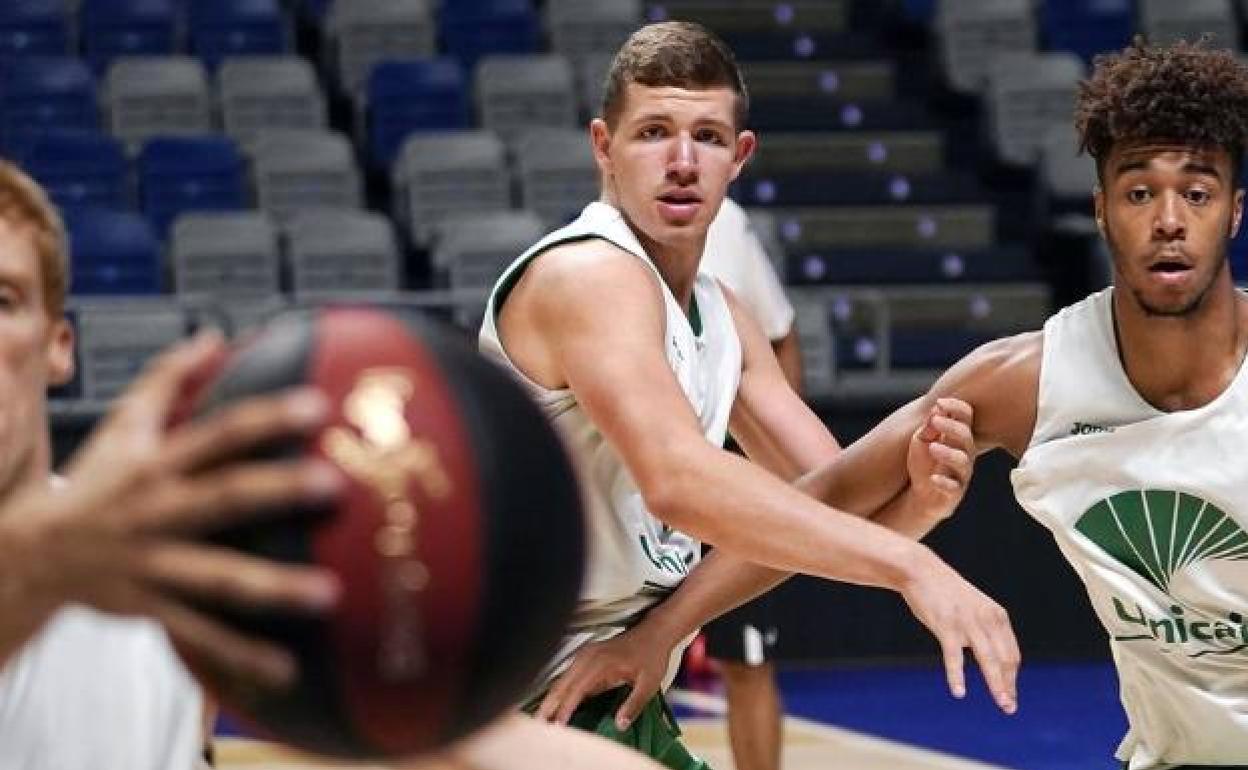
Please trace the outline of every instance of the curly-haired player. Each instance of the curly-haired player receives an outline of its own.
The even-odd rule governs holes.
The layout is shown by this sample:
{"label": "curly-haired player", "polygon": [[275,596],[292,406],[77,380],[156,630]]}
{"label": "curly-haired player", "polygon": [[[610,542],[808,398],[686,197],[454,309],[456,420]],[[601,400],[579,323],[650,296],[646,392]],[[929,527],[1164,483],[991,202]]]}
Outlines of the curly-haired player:
{"label": "curly-haired player", "polygon": [[[1163,48],[1138,41],[1122,52],[1098,58],[1077,99],[1076,118],[1084,148],[1096,159],[1100,183],[1093,192],[1097,222],[1113,256],[1114,285],[1056,314],[1041,330],[988,343],[949,369],[928,393],[892,415],[854,447],[888,463],[905,449],[887,438],[919,424],[937,398],[956,397],[972,405],[977,452],[1001,447],[1021,461],[1011,477],[1019,503],[1049,530],[1083,581],[1110,639],[1130,728],[1116,754],[1126,770],[1173,770],[1180,767],[1244,766],[1248,759],[1248,468],[1239,453],[1248,442],[1248,297],[1234,288],[1227,259],[1228,244],[1240,225],[1244,192],[1237,182],[1248,129],[1248,69],[1230,53],[1184,42]],[[656,664],[642,650],[665,647],[702,622],[784,577],[717,552],[671,598],[628,633],[611,641],[614,656],[629,659],[634,679]],[[917,521],[910,531],[920,533],[931,524]]]}

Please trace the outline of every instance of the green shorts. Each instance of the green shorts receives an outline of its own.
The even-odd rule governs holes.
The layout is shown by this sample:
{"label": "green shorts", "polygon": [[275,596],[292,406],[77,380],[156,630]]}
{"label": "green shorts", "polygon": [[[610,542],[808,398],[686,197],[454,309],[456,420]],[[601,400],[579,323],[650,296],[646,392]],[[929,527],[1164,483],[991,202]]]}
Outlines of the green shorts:
{"label": "green shorts", "polygon": [[[569,720],[571,726],[603,736],[613,741],[635,749],[672,770],[712,770],[707,763],[690,752],[680,740],[681,732],[665,699],[660,692],[647,702],[637,717],[627,729],[621,732],[614,721],[616,712],[627,696],[630,688],[620,687],[589,698],[580,705]],[[524,710],[532,713],[541,702],[540,696],[525,706]]]}

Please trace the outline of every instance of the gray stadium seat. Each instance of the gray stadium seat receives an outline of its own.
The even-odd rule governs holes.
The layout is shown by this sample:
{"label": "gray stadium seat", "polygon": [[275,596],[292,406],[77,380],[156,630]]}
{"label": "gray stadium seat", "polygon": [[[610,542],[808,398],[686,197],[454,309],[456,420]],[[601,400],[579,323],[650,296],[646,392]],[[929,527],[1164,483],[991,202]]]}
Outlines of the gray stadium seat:
{"label": "gray stadium seat", "polygon": [[397,291],[400,287],[399,250],[390,220],[376,213],[347,209],[313,209],[301,211],[292,216],[285,226],[291,276],[291,288],[296,295],[311,292],[340,291]]}
{"label": "gray stadium seat", "polygon": [[754,207],[746,209],[750,225],[766,252],[776,272],[782,279],[785,274],[785,252],[780,240],[777,221],[774,214],[770,210]]}
{"label": "gray stadium seat", "polygon": [[1040,146],[1040,160],[1038,168],[1042,184],[1051,195],[1063,198],[1090,197],[1098,181],[1094,159],[1085,154],[1080,156],[1078,149],[1078,133],[1071,124],[1061,124],[1049,127],[1043,137]]}
{"label": "gray stadium seat", "polygon": [[362,196],[360,173],[351,143],[340,133],[311,128],[307,129],[273,129],[260,132],[254,142],[252,171],[258,206],[281,220],[300,208],[360,208]]}
{"label": "gray stadium seat", "polygon": [[803,392],[806,397],[818,397],[831,391],[835,380],[834,347],[831,332],[827,301],[824,291],[793,287],[786,291],[795,311],[795,326],[797,330],[802,361]]}
{"label": "gray stadium seat", "polygon": [[311,64],[299,56],[241,56],[225,58],[218,73],[218,87],[224,131],[246,148],[251,148],[259,132],[266,129],[283,128],[324,128],[327,123],[325,99]]}
{"label": "gray stadium seat", "polygon": [[846,132],[782,132],[768,133],[747,167],[753,175],[794,171],[815,173],[824,171],[861,170],[894,171],[904,173],[926,173],[944,170],[944,137],[939,131]]}
{"label": "gray stadium seat", "polygon": [[480,125],[499,134],[506,142],[526,129],[536,127],[574,127],[577,122],[577,111],[572,67],[566,58],[559,55],[524,54],[520,55],[497,55],[484,57],[476,67],[475,94]]}
{"label": "gray stadium seat", "polygon": [[643,21],[642,0],[547,0],[545,8],[545,21],[553,51],[567,57],[576,66],[588,57],[603,51],[615,51]]}
{"label": "gray stadium seat", "polygon": [[565,129],[533,131],[522,135],[515,144],[515,155],[520,181],[522,207],[536,212],[550,228],[571,221],[590,202],[599,197],[598,175],[588,134],[585,130]]}
{"label": "gray stadium seat", "polygon": [[547,230],[541,220],[535,213],[527,211],[508,211],[449,221],[439,227],[437,244],[433,252],[432,261],[435,268],[445,272],[450,288],[488,287],[496,280],[507,265],[544,235]]}
{"label": "gray stadium seat", "polygon": [[429,243],[435,226],[452,217],[511,209],[511,183],[504,146],[498,136],[486,131],[415,134],[406,140],[394,169],[397,217],[409,230],[413,242],[422,245]]}
{"label": "gray stadium seat", "polygon": [[599,116],[606,78],[613,58],[612,54],[599,53],[586,56],[583,60],[576,65],[577,87],[582,118],[586,120]]}
{"label": "gray stadium seat", "polygon": [[1029,166],[1035,163],[1043,136],[1050,126],[1071,123],[1075,98],[1080,80],[1084,74],[1082,61],[1075,54],[1063,52],[1025,53],[1000,54],[993,58],[985,96],[987,104],[986,114],[991,142],[999,159],[1010,165]]}
{"label": "gray stadium seat", "polygon": [[212,130],[212,111],[210,94],[204,67],[198,60],[185,56],[154,56],[150,57],[122,57],[115,60],[110,67],[106,78],[105,100],[110,133],[134,147],[150,136],[206,133]]}
{"label": "gray stadium seat", "polygon": [[984,88],[991,59],[999,53],[1036,51],[1036,25],[1030,0],[941,0],[934,25],[939,55],[946,81],[953,90],[969,94],[978,93]]}
{"label": "gray stadium seat", "polygon": [[1138,11],[1138,28],[1150,42],[1166,44],[1183,39],[1194,42],[1207,33],[1215,46],[1238,50],[1239,43],[1238,26],[1231,0],[1184,0],[1180,3],[1173,0],[1139,0]]}
{"label": "gray stadium seat", "polygon": [[277,229],[271,219],[262,212],[207,212],[181,215],[173,224],[171,238],[171,248],[175,287],[178,294],[235,299],[239,297],[264,298],[280,293],[280,260]]}
{"label": "gray stadium seat", "polygon": [[115,397],[131,382],[153,355],[186,336],[189,326],[189,318],[185,309],[175,301],[162,298],[149,300],[75,301],[73,305],[81,369],[82,397],[87,400],[106,401]]}
{"label": "gray stadium seat", "polygon": [[878,206],[799,207],[771,209],[777,220],[781,240],[791,253],[808,253],[855,248],[987,248],[995,243],[995,207],[988,205],[886,205]]}
{"label": "gray stadium seat", "polygon": [[436,25],[431,1],[427,0],[350,0],[350,2],[335,2],[329,12],[325,28],[329,43],[323,48],[334,57],[334,66],[339,82],[349,94],[358,90],[366,80],[373,65],[382,59],[427,57],[435,54]]}
{"label": "gray stadium seat", "polygon": [[871,101],[885,101],[895,98],[896,65],[886,60],[857,61],[777,61],[743,62],[741,66],[751,96],[761,99],[779,97],[834,97],[840,100]]}

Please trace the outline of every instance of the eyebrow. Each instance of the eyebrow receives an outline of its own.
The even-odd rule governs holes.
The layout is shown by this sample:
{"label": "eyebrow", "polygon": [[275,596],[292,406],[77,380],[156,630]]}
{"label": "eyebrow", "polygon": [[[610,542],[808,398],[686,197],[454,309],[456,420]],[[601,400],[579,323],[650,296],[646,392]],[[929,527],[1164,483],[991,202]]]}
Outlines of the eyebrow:
{"label": "eyebrow", "polygon": [[[655,122],[662,123],[673,123],[672,117],[668,114],[660,112],[649,112],[637,116],[630,121],[631,124],[638,124]],[[693,122],[693,125],[708,125],[727,130],[731,130],[731,123],[709,116],[697,117]]]}
{"label": "eyebrow", "polygon": [[[1194,160],[1185,161],[1181,172],[1208,175],[1221,182],[1221,177],[1215,166],[1206,162]],[[1148,169],[1148,161],[1143,159],[1125,161],[1116,166],[1115,173],[1119,175],[1132,171],[1143,171]]]}

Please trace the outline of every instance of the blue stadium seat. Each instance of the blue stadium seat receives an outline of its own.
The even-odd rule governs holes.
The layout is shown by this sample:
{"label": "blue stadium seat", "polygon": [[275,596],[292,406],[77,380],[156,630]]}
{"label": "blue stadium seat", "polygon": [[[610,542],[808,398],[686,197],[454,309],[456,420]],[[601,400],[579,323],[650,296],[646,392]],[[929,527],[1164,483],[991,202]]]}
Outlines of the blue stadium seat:
{"label": "blue stadium seat", "polygon": [[367,127],[370,159],[377,168],[388,170],[408,134],[419,131],[466,129],[472,126],[471,98],[466,78],[458,60],[443,57],[425,60],[384,60],[373,68],[367,87]]}
{"label": "blue stadium seat", "polygon": [[470,72],[481,56],[497,53],[535,53],[540,48],[540,19],[530,0],[457,0],[442,5],[439,16],[439,28],[442,40],[442,50],[460,59]]}
{"label": "blue stadium seat", "polygon": [[243,209],[247,207],[247,192],[244,160],[234,141],[224,136],[160,137],[147,141],[138,155],[137,166],[141,207],[160,237],[164,237],[176,216],[185,211],[211,210],[215,211]]}
{"label": "blue stadium seat", "polygon": [[259,54],[281,54],[289,51],[289,34],[281,6],[277,0],[189,0],[188,13],[188,27],[191,52],[198,56],[210,69],[215,69],[224,57],[236,55]]}
{"label": "blue stadium seat", "polygon": [[44,133],[34,138],[17,158],[22,167],[43,185],[54,202],[63,209],[91,207],[124,209],[128,207],[127,178],[128,165],[123,146],[117,139],[98,131],[57,130]]}
{"label": "blue stadium seat", "polygon": [[103,73],[113,59],[120,56],[160,55],[178,52],[178,6],[175,0],[82,0],[80,19],[84,53],[96,73]]}
{"label": "blue stadium seat", "polygon": [[0,5],[0,58],[37,55],[63,55],[69,53],[70,23],[66,0],[8,0]]}
{"label": "blue stadium seat", "polygon": [[69,57],[31,57],[12,60],[0,69],[0,131],[5,149],[16,156],[31,138],[52,129],[99,130],[100,122],[95,80],[87,67],[80,59]]}
{"label": "blue stadium seat", "polygon": [[71,293],[76,294],[158,294],[162,288],[162,274],[159,244],[149,222],[137,213],[94,208],[70,209],[65,213],[71,244]]}
{"label": "blue stadium seat", "polygon": [[1133,3],[1129,0],[1048,0],[1039,6],[1040,24],[1045,47],[1050,50],[1074,52],[1088,64],[1096,53],[1117,50],[1129,43],[1135,27]]}

